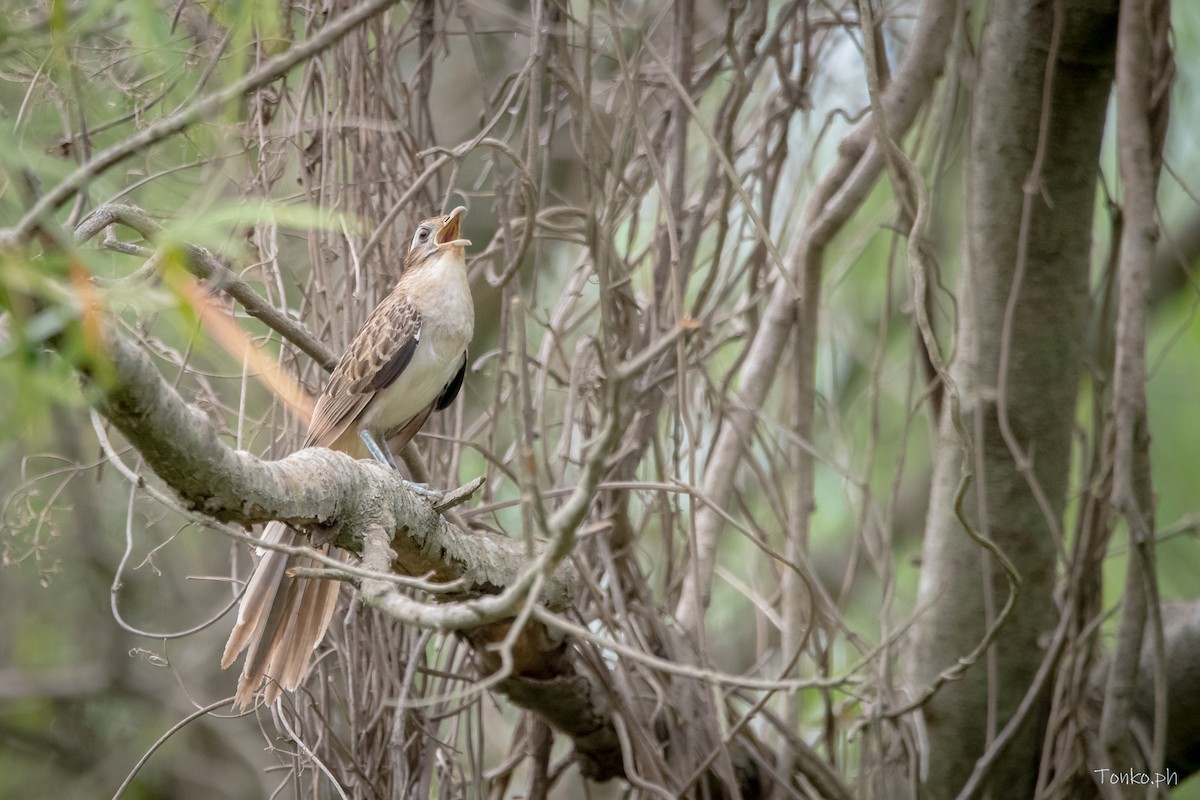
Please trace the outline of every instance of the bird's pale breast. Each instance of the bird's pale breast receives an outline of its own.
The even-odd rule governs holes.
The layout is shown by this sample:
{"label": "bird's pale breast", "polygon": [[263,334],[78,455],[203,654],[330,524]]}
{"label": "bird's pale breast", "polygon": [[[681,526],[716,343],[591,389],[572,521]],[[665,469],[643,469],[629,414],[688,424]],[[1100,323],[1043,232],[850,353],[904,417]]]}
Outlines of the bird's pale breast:
{"label": "bird's pale breast", "polygon": [[372,402],[362,422],[370,431],[384,433],[401,427],[435,400],[457,373],[464,353],[473,335],[474,319],[473,303],[461,254],[448,253],[440,257],[438,263],[430,265],[411,281],[409,297],[421,314],[422,324],[419,341],[402,379],[381,390]]}

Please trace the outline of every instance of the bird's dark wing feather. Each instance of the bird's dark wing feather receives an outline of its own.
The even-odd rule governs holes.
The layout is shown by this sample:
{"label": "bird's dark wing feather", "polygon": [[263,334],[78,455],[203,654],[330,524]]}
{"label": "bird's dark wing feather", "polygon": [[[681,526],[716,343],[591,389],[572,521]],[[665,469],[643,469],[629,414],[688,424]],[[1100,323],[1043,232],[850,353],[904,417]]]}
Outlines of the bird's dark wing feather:
{"label": "bird's dark wing feather", "polygon": [[467,355],[464,351],[462,358],[462,362],[458,371],[448,384],[445,386],[435,402],[435,408],[439,411],[443,410],[451,404],[458,394],[464,382],[467,359]]}
{"label": "bird's dark wing feather", "polygon": [[[418,318],[416,326],[385,347],[373,376],[367,382],[367,388],[376,392],[385,389],[395,381],[409,364],[419,342],[420,327]],[[416,315],[415,309],[412,313]]]}
{"label": "bird's dark wing feather", "polygon": [[304,446],[328,446],[337,441],[351,424],[357,419],[377,393],[391,385],[410,363],[420,339],[422,324],[421,315],[404,294],[393,294],[376,308],[340,359],[325,390],[316,404]]}

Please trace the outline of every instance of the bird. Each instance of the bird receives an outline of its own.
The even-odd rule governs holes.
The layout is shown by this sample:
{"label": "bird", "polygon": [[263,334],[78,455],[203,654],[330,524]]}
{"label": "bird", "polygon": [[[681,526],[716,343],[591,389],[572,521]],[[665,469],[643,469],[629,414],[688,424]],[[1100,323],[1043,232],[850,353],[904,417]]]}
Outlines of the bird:
{"label": "bird", "polygon": [[[398,452],[413,438],[434,410],[446,409],[461,390],[466,371],[467,349],[474,332],[474,309],[465,262],[465,248],[471,242],[461,237],[461,223],[466,209],[460,206],[446,215],[423,220],[413,236],[402,273],[389,295],[373,310],[336,365],[328,383],[314,407],[304,447],[327,447],[358,459],[371,458],[395,470],[391,446]],[[222,655],[222,669],[232,665],[243,650],[247,651],[235,698],[235,708],[249,708],[264,679],[263,701],[272,707],[283,690],[296,690],[307,673],[312,656],[330,624],[340,589],[339,581],[293,578],[289,569],[317,565],[310,558],[259,547],[260,556],[241,599],[235,625]],[[298,545],[304,535],[274,520],[266,525],[260,540],[265,544]]]}

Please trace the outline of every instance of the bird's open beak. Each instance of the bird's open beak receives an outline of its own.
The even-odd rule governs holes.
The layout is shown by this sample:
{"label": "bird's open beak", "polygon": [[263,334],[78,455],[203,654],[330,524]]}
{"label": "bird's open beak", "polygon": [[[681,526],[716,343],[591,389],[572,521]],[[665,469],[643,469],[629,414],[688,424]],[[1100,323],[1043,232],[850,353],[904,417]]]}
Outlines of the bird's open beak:
{"label": "bird's open beak", "polygon": [[466,211],[465,207],[459,206],[450,212],[445,222],[435,237],[435,242],[438,247],[464,247],[471,244],[470,240],[460,238],[461,226],[461,219]]}

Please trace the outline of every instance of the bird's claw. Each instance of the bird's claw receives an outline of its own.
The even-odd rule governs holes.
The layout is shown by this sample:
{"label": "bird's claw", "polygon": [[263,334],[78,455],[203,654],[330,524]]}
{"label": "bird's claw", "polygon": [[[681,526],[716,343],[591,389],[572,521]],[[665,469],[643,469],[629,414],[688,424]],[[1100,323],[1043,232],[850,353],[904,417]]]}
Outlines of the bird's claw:
{"label": "bird's claw", "polygon": [[423,497],[436,500],[440,500],[444,496],[445,492],[429,488],[428,484],[422,483],[416,483],[404,479],[403,483],[406,487],[415,493]]}

